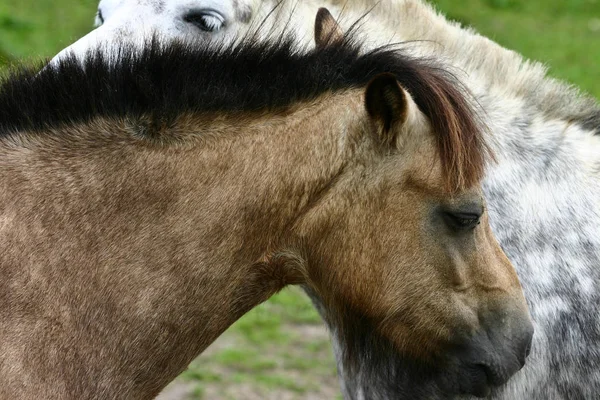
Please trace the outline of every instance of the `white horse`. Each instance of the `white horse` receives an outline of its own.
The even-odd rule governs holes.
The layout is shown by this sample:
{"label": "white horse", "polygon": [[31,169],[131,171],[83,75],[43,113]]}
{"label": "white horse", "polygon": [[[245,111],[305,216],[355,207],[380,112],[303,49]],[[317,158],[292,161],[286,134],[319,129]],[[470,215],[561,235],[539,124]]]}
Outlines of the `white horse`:
{"label": "white horse", "polygon": [[[412,51],[437,58],[452,66],[483,108],[497,162],[489,167],[484,184],[492,227],[506,253],[516,266],[536,324],[532,353],[525,368],[502,388],[494,392],[493,399],[592,399],[600,393],[600,192],[600,108],[595,100],[580,95],[578,91],[547,76],[544,68],[445,18],[419,0],[350,0],[346,3],[334,0],[169,0],[102,0],[96,20],[98,28],[59,54],[58,59],[72,53],[83,57],[87,50],[101,46],[112,56],[122,43],[130,42],[140,45],[152,34],[187,40],[236,40],[249,32],[263,36],[277,35],[286,30],[295,32],[300,44],[307,45],[312,41],[314,16],[321,5],[329,8],[345,29],[359,21],[353,28],[366,35],[372,46],[403,41],[416,41],[408,45]],[[387,359],[358,371],[340,371],[343,393],[350,399],[388,399],[410,391],[417,381],[409,364],[390,351]],[[338,332],[332,331],[334,348]]]}

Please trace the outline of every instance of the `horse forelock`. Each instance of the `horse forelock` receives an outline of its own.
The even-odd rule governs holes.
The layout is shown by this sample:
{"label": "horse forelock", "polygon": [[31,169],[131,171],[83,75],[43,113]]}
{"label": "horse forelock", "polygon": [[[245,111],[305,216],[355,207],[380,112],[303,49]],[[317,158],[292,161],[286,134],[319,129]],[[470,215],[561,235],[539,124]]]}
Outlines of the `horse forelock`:
{"label": "horse forelock", "polygon": [[400,73],[396,75],[398,80],[409,92],[420,109],[428,118],[432,128],[442,166],[442,172],[445,179],[446,190],[452,192],[467,189],[479,183],[483,177],[486,161],[491,154],[484,137],[485,126],[478,113],[476,104],[468,92],[456,78],[449,72],[430,60],[421,60],[417,62],[407,63],[406,68]]}

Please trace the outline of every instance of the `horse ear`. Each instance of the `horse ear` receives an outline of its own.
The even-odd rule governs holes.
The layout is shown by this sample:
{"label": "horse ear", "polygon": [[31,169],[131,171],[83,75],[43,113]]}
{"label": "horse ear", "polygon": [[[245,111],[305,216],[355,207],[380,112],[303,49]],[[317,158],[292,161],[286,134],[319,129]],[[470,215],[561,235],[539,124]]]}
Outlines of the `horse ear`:
{"label": "horse ear", "polygon": [[393,129],[406,123],[410,111],[410,107],[416,107],[410,96],[398,83],[394,75],[387,73],[383,73],[373,78],[367,87],[365,95],[365,106],[369,115],[379,127],[379,132],[382,143],[389,146],[394,143],[398,129]]}
{"label": "horse ear", "polygon": [[321,7],[317,13],[315,23],[315,41],[317,49],[320,49],[336,43],[342,42],[344,37],[342,30],[327,8]]}

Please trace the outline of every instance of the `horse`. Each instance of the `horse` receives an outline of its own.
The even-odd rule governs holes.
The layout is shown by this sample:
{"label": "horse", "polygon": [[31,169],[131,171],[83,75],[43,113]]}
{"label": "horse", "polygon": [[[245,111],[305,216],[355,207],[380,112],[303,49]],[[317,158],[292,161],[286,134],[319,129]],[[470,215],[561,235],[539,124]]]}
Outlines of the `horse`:
{"label": "horse", "polygon": [[334,41],[328,14],[320,13],[316,49],[298,52],[291,38],[275,41],[248,41],[228,46],[198,46],[175,42],[163,46],[156,38],[141,51],[123,50],[117,63],[98,53],[82,62],[68,57],[51,68],[20,70],[0,84],[0,302],[0,398],[92,399],[101,398],[145,399],[156,395],[237,318],[287,285],[302,285],[318,301],[330,327],[335,330],[344,371],[358,371],[395,353],[421,372],[408,399],[445,399],[460,394],[486,395],[493,386],[501,385],[523,366],[531,346],[533,327],[517,274],[491,232],[480,183],[490,156],[477,108],[458,88],[460,84],[437,63],[385,48],[363,53],[352,36]]}
{"label": "horse", "polygon": [[[493,390],[491,398],[509,400],[524,398],[549,399],[594,398],[600,391],[600,317],[596,311],[600,303],[600,233],[600,108],[594,99],[581,95],[577,90],[546,76],[546,69],[538,63],[528,61],[473,31],[448,20],[420,0],[364,0],[260,1],[240,0],[215,3],[203,0],[170,2],[122,0],[118,2],[103,0],[99,5],[96,21],[98,28],[57,55],[56,61],[72,53],[82,58],[88,49],[102,46],[109,55],[123,43],[141,44],[150,31],[165,37],[206,43],[235,41],[245,37],[278,37],[285,31],[294,32],[301,46],[312,40],[313,20],[307,16],[326,5],[337,17],[344,30],[352,28],[367,39],[366,49],[402,41],[412,42],[404,48],[417,55],[434,58],[459,76],[485,112],[484,119],[490,131],[488,139],[498,161],[488,166],[482,185],[490,216],[490,223],[503,249],[516,267],[536,325],[532,352],[526,367],[504,386]],[[397,368],[402,363],[393,351],[391,356],[376,369],[347,372],[338,361],[343,391],[350,399],[357,392],[365,398],[393,398],[411,388],[411,371]],[[326,312],[314,298],[318,310]],[[339,340],[333,328],[333,342]],[[339,361],[344,356],[336,352]]]}

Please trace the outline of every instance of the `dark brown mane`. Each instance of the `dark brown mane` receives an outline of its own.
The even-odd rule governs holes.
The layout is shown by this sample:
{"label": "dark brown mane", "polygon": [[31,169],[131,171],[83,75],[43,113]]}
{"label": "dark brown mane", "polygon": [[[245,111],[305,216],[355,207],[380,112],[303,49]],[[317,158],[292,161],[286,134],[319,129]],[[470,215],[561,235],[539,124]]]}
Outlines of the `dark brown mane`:
{"label": "dark brown mane", "polygon": [[391,72],[410,93],[421,110],[430,120],[437,142],[448,190],[456,190],[468,187],[480,180],[483,174],[486,148],[477,116],[456,79],[433,60],[411,57],[400,48],[385,47],[361,55],[356,39],[349,37],[328,47],[303,52],[296,50],[293,38],[264,43],[246,42],[230,47],[199,47],[175,43],[164,46],[153,39],[141,53],[123,48],[119,62],[112,66],[99,54],[89,56],[83,65],[74,58],[64,60],[57,68],[33,69],[13,74],[0,85],[0,137],[23,131],[43,131],[62,125],[88,121],[97,117],[137,118],[150,117],[159,127],[184,112],[221,112],[280,109],[297,102],[314,99],[325,92],[365,86],[376,74]]}

